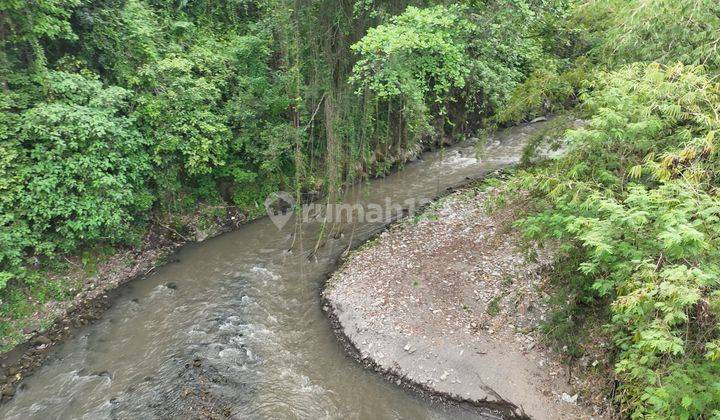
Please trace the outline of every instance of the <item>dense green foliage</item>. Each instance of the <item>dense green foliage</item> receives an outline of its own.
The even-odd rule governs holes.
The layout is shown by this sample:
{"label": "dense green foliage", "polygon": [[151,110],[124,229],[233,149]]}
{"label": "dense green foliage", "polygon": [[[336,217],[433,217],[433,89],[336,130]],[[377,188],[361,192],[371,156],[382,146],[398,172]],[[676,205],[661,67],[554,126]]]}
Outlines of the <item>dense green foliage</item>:
{"label": "dense green foliage", "polygon": [[61,72],[50,72],[47,77],[52,80],[46,100],[20,113],[5,144],[7,160],[3,166],[3,172],[14,175],[3,188],[1,213],[11,227],[7,235],[11,237],[19,232],[28,232],[16,238],[17,245],[3,249],[3,257],[18,258],[17,249],[33,248],[37,254],[53,253],[58,248],[63,251],[70,251],[86,241],[109,240],[122,240],[134,213],[148,210],[151,200],[143,182],[149,168],[149,159],[144,151],[145,141],[126,114],[129,91],[117,87],[103,88],[100,82]]}
{"label": "dense green foliage", "polygon": [[464,124],[471,120],[492,115],[504,106],[510,93],[534,71],[541,71],[549,62],[548,49],[543,43],[546,34],[557,26],[558,15],[565,11],[564,2],[540,2],[541,7],[521,1],[496,1],[482,3],[474,7],[437,7],[422,9],[411,7],[388,23],[372,29],[354,48],[360,55],[360,59],[355,65],[351,79],[357,86],[382,98],[396,99],[413,111],[421,123],[428,120],[427,114],[450,119],[436,121],[436,129],[446,122]]}
{"label": "dense green foliage", "polygon": [[391,19],[390,23],[370,29],[365,37],[351,48],[360,53],[361,58],[355,65],[352,80],[356,83],[366,87],[381,97],[416,96],[421,99],[428,95],[435,101],[445,101],[451,88],[462,88],[468,73],[467,41],[473,27],[457,8],[449,9],[445,7],[437,6],[432,8],[422,9],[410,7],[401,15]]}
{"label": "dense green foliage", "polygon": [[137,245],[154,222],[184,231],[181,215],[204,214],[202,208],[236,209],[251,218],[262,213],[261,203],[269,194],[280,189],[327,195],[332,200],[347,182],[384,173],[417,154],[422,148],[471,131],[505,102],[510,91],[535,70],[543,68],[552,46],[546,40],[566,8],[563,0],[504,0],[470,1],[460,5],[442,1],[347,2],[298,0],[167,1],[145,0],[0,0],[0,290],[3,319],[21,317],[50,298],[63,298],[63,293],[45,293],[44,288],[60,289],[46,274],[49,269],[62,274],[64,257],[84,254],[95,249]]}
{"label": "dense green foliage", "polygon": [[[617,351],[614,361],[619,387],[616,399],[624,416],[658,418],[714,418],[720,415],[720,207],[716,134],[720,126],[720,84],[716,83],[720,68],[716,52],[720,27],[718,2],[686,0],[684,1],[588,1],[577,8],[571,20],[586,28],[587,38],[579,42],[587,51],[560,71],[548,76],[547,88],[536,88],[531,95],[514,95],[508,110],[508,121],[543,111],[538,102],[548,99],[557,108],[567,105],[567,97],[578,96],[581,105],[578,111],[588,119],[584,126],[567,132],[566,155],[520,172],[510,185],[511,190],[531,191],[531,207],[518,224],[532,240],[560,243],[559,273],[574,273],[561,279],[568,288],[570,303],[583,312],[610,313],[606,321]],[[572,56],[558,56],[558,63]]]}
{"label": "dense green foliage", "polygon": [[635,0],[631,1],[611,0],[592,0],[580,6],[575,15],[575,21],[589,32],[590,41],[594,48],[591,54],[599,60],[611,65],[626,64],[638,61],[654,61],[666,63],[681,62],[688,64],[702,64],[715,69],[720,68],[720,58],[717,50],[720,39],[717,29],[720,24],[720,4],[712,0]]}

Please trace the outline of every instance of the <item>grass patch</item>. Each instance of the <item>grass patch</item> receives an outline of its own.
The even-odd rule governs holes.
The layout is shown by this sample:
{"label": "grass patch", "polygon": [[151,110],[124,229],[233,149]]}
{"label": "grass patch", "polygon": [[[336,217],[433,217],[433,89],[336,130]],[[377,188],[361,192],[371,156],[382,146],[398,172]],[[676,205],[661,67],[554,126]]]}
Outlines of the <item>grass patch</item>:
{"label": "grass patch", "polygon": [[497,316],[500,312],[501,311],[500,302],[502,298],[501,296],[495,296],[488,304],[486,311],[490,316]]}

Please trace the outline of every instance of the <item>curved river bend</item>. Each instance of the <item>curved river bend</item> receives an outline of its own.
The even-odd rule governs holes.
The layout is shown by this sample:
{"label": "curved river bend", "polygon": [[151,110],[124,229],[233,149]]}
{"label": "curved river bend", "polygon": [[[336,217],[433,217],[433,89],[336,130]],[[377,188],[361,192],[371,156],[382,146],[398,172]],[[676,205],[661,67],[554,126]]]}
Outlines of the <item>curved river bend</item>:
{"label": "curved river bend", "polygon": [[[244,418],[343,418],[374,419],[397,418],[489,418],[476,409],[431,402],[387,381],[345,355],[321,307],[320,288],[341,253],[348,248],[349,241],[361,242],[385,227],[385,222],[342,227],[344,232],[312,254],[320,224],[304,224],[300,230],[291,220],[281,231],[266,217],[232,232],[198,244],[185,245],[177,254],[177,261],[159,269],[153,274],[125,285],[103,319],[80,330],[53,350],[47,362],[20,386],[14,399],[0,408],[0,419],[50,418],[146,418],[211,415]],[[431,198],[451,186],[517,161],[526,140],[536,129],[536,125],[516,127],[496,135],[479,161],[472,146],[466,145],[428,153],[395,174],[368,183],[347,196],[349,202],[384,204],[386,197],[399,204],[408,199]]]}

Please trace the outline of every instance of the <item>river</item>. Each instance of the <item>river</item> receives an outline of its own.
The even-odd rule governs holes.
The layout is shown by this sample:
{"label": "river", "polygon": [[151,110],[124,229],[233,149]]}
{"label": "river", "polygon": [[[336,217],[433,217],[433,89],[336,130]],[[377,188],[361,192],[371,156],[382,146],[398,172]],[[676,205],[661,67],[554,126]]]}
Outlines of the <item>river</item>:
{"label": "river", "polygon": [[[19,386],[15,398],[0,408],[1,419],[54,418],[161,418],[191,415],[230,416],[240,418],[329,418],[386,419],[493,418],[486,410],[434,401],[392,384],[346,355],[321,307],[320,291],[328,273],[334,269],[338,257],[353,243],[362,242],[385,227],[386,221],[349,225],[313,253],[320,224],[288,222],[281,230],[267,217],[215,238],[183,247],[167,265],[124,286],[101,321],[77,330],[72,337],[54,348],[45,364]],[[348,193],[345,201],[362,204],[436,197],[447,188],[517,161],[527,138],[537,129],[538,124],[511,128],[492,137],[482,159],[477,159],[473,146],[465,144],[423,154],[421,158],[385,178],[370,181]]]}

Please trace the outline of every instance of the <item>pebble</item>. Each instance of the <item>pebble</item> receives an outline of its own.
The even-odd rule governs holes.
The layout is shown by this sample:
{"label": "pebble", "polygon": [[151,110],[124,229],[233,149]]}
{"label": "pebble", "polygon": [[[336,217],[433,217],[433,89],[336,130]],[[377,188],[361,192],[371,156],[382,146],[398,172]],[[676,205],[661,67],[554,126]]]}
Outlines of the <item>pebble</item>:
{"label": "pebble", "polygon": [[47,337],[43,335],[41,335],[37,337],[32,342],[34,346],[49,345],[52,341]]}
{"label": "pebble", "polygon": [[561,397],[562,401],[568,403],[573,404],[577,404],[578,394],[575,394],[571,396],[569,394],[565,393],[563,393]]}
{"label": "pebble", "polygon": [[2,391],[1,392],[3,396],[7,396],[10,397],[14,396],[15,392],[15,389],[12,385],[8,384],[7,384],[2,387]]}

